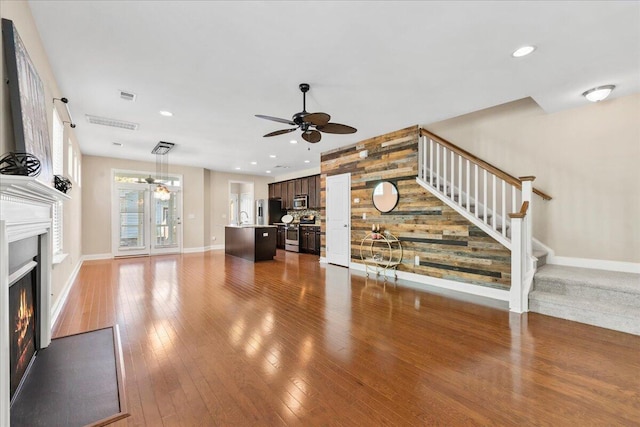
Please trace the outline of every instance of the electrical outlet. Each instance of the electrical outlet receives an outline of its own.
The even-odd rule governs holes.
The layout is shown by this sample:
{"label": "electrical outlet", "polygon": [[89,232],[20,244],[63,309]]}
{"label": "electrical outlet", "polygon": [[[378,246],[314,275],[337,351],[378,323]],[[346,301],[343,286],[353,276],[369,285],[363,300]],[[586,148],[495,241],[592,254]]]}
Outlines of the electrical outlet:
{"label": "electrical outlet", "polygon": [[212,236],[211,239],[213,241],[217,240],[216,239],[216,236]]}
{"label": "electrical outlet", "polygon": [[362,219],[365,220],[366,220],[366,212],[362,214]]}
{"label": "electrical outlet", "polygon": [[419,266],[420,264],[420,257],[417,255],[416,254],[414,262],[416,266]]}

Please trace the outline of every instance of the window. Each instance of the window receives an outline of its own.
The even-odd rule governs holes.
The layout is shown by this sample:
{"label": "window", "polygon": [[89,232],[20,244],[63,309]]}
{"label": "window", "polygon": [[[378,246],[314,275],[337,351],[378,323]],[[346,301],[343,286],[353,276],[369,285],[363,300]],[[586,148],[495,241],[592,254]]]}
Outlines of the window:
{"label": "window", "polygon": [[53,132],[52,151],[52,155],[53,171],[54,175],[63,175],[64,159],[63,141],[64,129],[62,121],[59,116],[55,108],[54,107],[53,114]]}
{"label": "window", "polygon": [[73,145],[69,142],[67,149],[68,149],[67,168],[67,172],[69,175],[69,179],[74,179],[73,170]]}
{"label": "window", "polygon": [[[64,129],[63,124],[55,108],[53,110],[53,126],[52,155],[53,171],[54,175],[63,175],[64,165]],[[54,204],[52,211],[52,229],[53,255],[61,254],[63,247],[63,205],[60,201]]]}

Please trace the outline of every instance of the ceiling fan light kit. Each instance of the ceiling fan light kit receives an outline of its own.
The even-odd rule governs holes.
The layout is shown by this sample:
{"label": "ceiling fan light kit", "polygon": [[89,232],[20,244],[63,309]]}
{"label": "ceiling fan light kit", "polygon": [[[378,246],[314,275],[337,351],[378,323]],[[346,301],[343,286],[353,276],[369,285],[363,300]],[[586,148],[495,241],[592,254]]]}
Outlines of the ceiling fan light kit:
{"label": "ceiling fan light kit", "polygon": [[301,135],[304,140],[310,143],[316,143],[320,141],[322,137],[321,133],[344,134],[356,133],[357,129],[347,125],[328,122],[332,118],[329,114],[321,112],[309,113],[306,110],[306,92],[310,90],[310,85],[306,83],[300,83],[299,88],[303,94],[303,110],[293,115],[291,120],[275,117],[263,115],[256,115],[256,117],[290,125],[295,126],[294,128],[278,130],[264,135],[264,137],[270,137],[293,132],[299,129],[303,132]]}

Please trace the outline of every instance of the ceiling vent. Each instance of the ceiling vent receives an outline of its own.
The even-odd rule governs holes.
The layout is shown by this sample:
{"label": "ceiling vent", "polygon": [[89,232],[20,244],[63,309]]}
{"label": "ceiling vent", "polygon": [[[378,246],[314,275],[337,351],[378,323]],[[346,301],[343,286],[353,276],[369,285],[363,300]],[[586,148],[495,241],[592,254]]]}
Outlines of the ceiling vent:
{"label": "ceiling vent", "polygon": [[283,165],[276,165],[275,167],[274,165],[274,169],[280,168],[285,169],[291,168],[289,167],[291,166]]}
{"label": "ceiling vent", "polygon": [[139,124],[115,119],[100,117],[86,114],[86,118],[89,123],[113,127],[130,130],[138,130]]}
{"label": "ceiling vent", "polygon": [[127,101],[135,101],[136,99],[136,94],[129,92],[120,90],[120,98]]}
{"label": "ceiling vent", "polygon": [[175,144],[173,143],[161,141],[153,148],[152,153],[153,154],[165,155],[166,154],[174,148]]}

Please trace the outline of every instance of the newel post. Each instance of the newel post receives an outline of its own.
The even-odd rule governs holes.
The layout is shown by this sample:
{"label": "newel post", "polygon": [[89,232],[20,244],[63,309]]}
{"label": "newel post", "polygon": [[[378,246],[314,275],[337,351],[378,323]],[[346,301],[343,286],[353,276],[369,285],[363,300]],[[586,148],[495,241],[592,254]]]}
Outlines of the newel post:
{"label": "newel post", "polygon": [[522,250],[522,218],[514,218],[510,213],[511,221],[511,240],[512,244],[511,253],[511,280],[509,308],[512,311],[519,313],[525,312],[520,304],[523,285]]}
{"label": "newel post", "polygon": [[533,232],[532,234],[533,214],[532,210],[533,188],[533,181],[535,180],[535,176],[525,176],[520,178],[522,185],[522,202],[528,202],[527,220],[524,222],[525,230],[525,243],[526,253],[530,258],[533,254],[532,245],[532,240]]}

